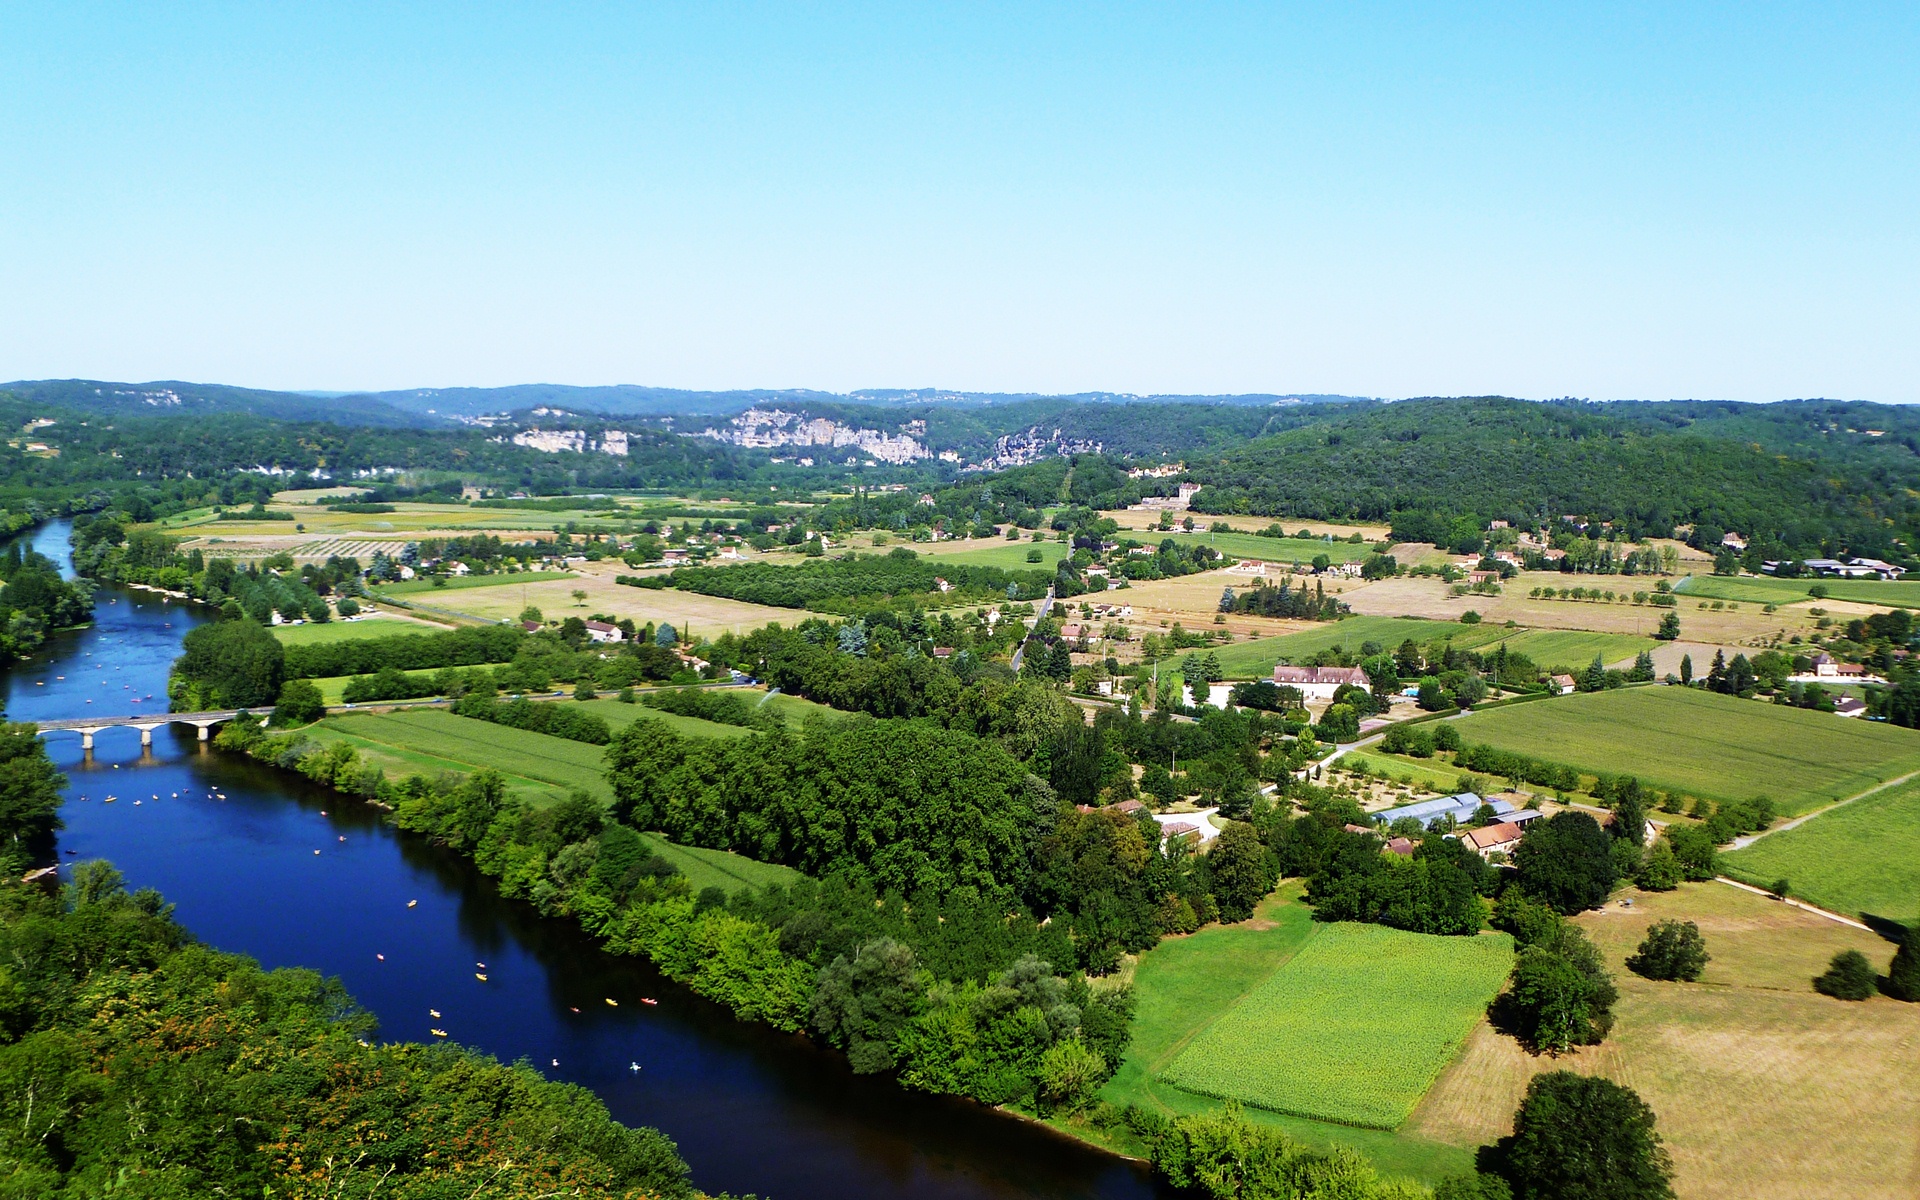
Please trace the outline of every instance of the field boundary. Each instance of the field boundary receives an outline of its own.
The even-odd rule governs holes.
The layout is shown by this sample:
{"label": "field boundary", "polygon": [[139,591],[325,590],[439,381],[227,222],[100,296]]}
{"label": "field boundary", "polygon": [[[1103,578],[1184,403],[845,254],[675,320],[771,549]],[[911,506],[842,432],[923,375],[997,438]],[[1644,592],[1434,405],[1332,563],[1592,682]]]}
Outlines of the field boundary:
{"label": "field boundary", "polygon": [[1843,798],[1811,812],[1778,824],[1766,830],[1736,839],[1729,847],[1729,852],[1744,849],[1765,837],[1796,828],[1818,817],[1887,789],[1903,784],[1920,777],[1920,771],[1915,771],[1894,779],[1883,782],[1854,795]]}
{"label": "field boundary", "polygon": [[1791,898],[1778,896],[1767,890],[1724,875],[1718,875],[1715,881],[1758,895],[1779,901],[1787,905],[1847,926],[1869,932],[1875,932],[1870,926],[1826,909]]}
{"label": "field boundary", "polygon": [[1316,921],[1310,925],[1310,933],[1302,942],[1258,979],[1252,983],[1211,1019],[1195,1027],[1180,1038],[1160,1056],[1146,1065],[1146,1072],[1153,1081],[1205,1099],[1219,1099],[1181,1086],[1166,1079],[1160,1073],[1160,1069],[1169,1064],[1194,1040],[1232,1012],[1235,1006],[1262,986],[1294,960],[1318,935],[1322,926]]}

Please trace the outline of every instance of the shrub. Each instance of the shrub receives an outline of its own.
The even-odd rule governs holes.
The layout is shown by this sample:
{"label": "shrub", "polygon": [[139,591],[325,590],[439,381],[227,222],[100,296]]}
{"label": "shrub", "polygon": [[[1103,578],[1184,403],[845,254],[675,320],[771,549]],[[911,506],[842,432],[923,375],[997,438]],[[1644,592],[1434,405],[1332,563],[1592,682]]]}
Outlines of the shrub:
{"label": "shrub", "polygon": [[1625,961],[1629,969],[1649,979],[1672,981],[1697,981],[1710,957],[1706,950],[1703,938],[1695,922],[1666,920],[1653,925],[1635,953]]}
{"label": "shrub", "polygon": [[1813,980],[1814,990],[1838,999],[1852,1001],[1863,1001],[1873,996],[1877,990],[1876,972],[1867,957],[1857,950],[1846,950],[1835,955],[1827,971]]}
{"label": "shrub", "polygon": [[272,720],[275,725],[304,725],[316,720],[325,714],[325,705],[318,686],[307,680],[290,680],[282,685],[277,703],[273,711]]}

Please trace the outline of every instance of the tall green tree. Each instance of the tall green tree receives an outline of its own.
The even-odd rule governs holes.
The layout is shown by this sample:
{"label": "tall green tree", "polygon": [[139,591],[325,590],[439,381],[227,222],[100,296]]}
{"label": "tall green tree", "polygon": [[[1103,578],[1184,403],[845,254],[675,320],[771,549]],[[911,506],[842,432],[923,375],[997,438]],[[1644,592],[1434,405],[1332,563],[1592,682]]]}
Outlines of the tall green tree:
{"label": "tall green tree", "polygon": [[0,725],[0,871],[15,875],[33,858],[39,844],[62,825],[57,814],[66,779],[54,766],[34,725],[11,723]]}
{"label": "tall green tree", "polygon": [[1658,1134],[1654,1111],[1632,1090],[1602,1078],[1561,1071],[1536,1076],[1515,1116],[1515,1132],[1504,1146],[1505,1172],[1516,1200],[1673,1200],[1671,1161]]}
{"label": "tall green tree", "polygon": [[1513,852],[1521,886],[1526,893],[1543,901],[1566,915],[1602,905],[1616,881],[1608,834],[1589,814],[1569,809],[1532,825]]}
{"label": "tall green tree", "polygon": [[278,639],[259,622],[244,617],[236,620],[222,620],[199,626],[184,636],[182,656],[175,662],[169,688],[173,711],[205,711],[228,708],[260,708],[274,705],[285,677],[285,653]]}

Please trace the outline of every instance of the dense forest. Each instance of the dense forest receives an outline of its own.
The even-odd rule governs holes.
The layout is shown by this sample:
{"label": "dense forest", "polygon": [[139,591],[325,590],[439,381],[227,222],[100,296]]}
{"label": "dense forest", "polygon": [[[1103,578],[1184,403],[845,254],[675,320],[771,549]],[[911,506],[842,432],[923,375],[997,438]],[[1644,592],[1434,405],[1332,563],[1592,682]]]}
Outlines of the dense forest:
{"label": "dense forest", "polygon": [[[1802,550],[1831,546],[1865,554],[1889,553],[1891,536],[1910,529],[1920,506],[1910,489],[1920,481],[1920,456],[1898,439],[1811,433],[1832,425],[1828,409],[1810,405],[1740,409],[1535,403],[1489,398],[1421,401],[1297,411],[1308,423],[1189,464],[1194,478],[1206,485],[1192,503],[1197,511],[1379,521],[1410,510],[1503,519],[1531,527],[1550,525],[1566,514],[1615,522],[1633,534],[1668,535],[1676,524],[1702,524],[1768,538]],[[1905,430],[1911,422],[1873,406],[1848,418],[1854,429],[1867,419]]]}
{"label": "dense forest", "polygon": [[375,1023],[335,981],[301,969],[262,970],[253,960],[198,945],[151,889],[129,893],[108,863],[76,863],[59,892],[17,883],[0,884],[0,1194],[25,1199],[134,1195],[164,1200],[217,1196],[377,1196],[417,1200],[472,1194],[475,1177],[491,1179],[498,1195],[591,1195],[634,1200],[690,1196],[687,1171],[671,1142],[654,1130],[622,1128],[591,1093],[453,1046],[371,1042]]}

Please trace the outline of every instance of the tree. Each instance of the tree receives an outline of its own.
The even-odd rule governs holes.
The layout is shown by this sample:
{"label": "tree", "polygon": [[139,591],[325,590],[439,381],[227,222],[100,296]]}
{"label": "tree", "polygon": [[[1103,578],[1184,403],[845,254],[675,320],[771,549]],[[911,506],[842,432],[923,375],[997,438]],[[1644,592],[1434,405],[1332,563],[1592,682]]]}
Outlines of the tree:
{"label": "tree", "polygon": [[1628,957],[1625,963],[1629,969],[1649,979],[1668,981],[1697,982],[1709,958],[1703,938],[1695,922],[1667,920],[1654,923],[1634,954]]}
{"label": "tree", "polygon": [[1813,980],[1815,990],[1838,999],[1852,1001],[1863,1001],[1872,997],[1878,989],[1876,973],[1870,961],[1859,950],[1845,950],[1834,956],[1827,971]]}
{"label": "tree", "polygon": [[55,769],[34,726],[11,723],[0,725],[0,868],[16,875],[33,857],[37,846],[33,845],[62,826],[57,814],[66,778]]}
{"label": "tree", "polygon": [[319,688],[311,679],[287,680],[283,685],[272,714],[272,723],[283,726],[308,724],[325,715],[326,707]]}
{"label": "tree", "polygon": [[879,938],[861,945],[851,960],[841,954],[820,973],[813,996],[810,1023],[828,1041],[847,1050],[853,1071],[865,1074],[888,1070],[895,1064],[894,1039],[924,1006],[925,990],[919,978],[918,963],[911,949],[893,939]]}
{"label": "tree", "polygon": [[1516,1200],[1673,1200],[1671,1161],[1656,1130],[1655,1114],[1634,1091],[1605,1079],[1558,1071],[1536,1076],[1514,1118],[1515,1133],[1501,1145],[1506,1174]]}
{"label": "tree", "polygon": [[1608,830],[1614,838],[1628,841],[1635,846],[1644,845],[1646,834],[1646,791],[1635,777],[1627,777],[1615,788],[1613,818]]}
{"label": "tree", "polygon": [[1273,882],[1267,860],[1266,850],[1253,826],[1237,820],[1227,822],[1207,856],[1211,879],[1211,892],[1219,906],[1222,920],[1230,923],[1244,920],[1252,916],[1256,904],[1271,890]]}
{"label": "tree", "polygon": [[1580,680],[1579,690],[1585,692],[1596,692],[1606,689],[1606,670],[1601,656],[1597,653]]}
{"label": "tree", "polygon": [[1716,650],[1715,656],[1709,670],[1706,680],[1708,690],[1722,693],[1726,691],[1726,678],[1727,670],[1724,650]]}
{"label": "tree", "polygon": [[1600,906],[1615,883],[1609,836],[1589,814],[1569,809],[1532,825],[1513,852],[1522,889],[1562,913],[1571,914]]}
{"label": "tree", "polygon": [[1076,1036],[1056,1042],[1041,1055],[1038,1074],[1041,1095],[1053,1106],[1071,1113],[1080,1111],[1092,1104],[1097,1089],[1108,1077],[1108,1065],[1104,1057]]}
{"label": "tree", "polygon": [[1717,849],[1712,837],[1703,826],[1674,823],[1667,827],[1664,841],[1670,844],[1672,852],[1684,878],[1691,881],[1704,881],[1713,879],[1717,873]]}
{"label": "tree", "polygon": [[1694,674],[1693,666],[1690,654],[1683,654],[1680,666],[1679,676],[1683,686],[1691,686]]}
{"label": "tree", "polygon": [[585,602],[588,597],[588,592],[583,589],[573,589],[570,594],[575,602],[576,606],[584,606]]}
{"label": "tree", "polygon": [[521,610],[518,619],[524,623],[530,622],[536,624],[543,623],[544,617],[541,609],[536,606],[528,605]]}
{"label": "tree", "polygon": [[1683,876],[1682,869],[1669,841],[1661,837],[1647,853],[1636,882],[1643,890],[1661,892],[1674,890]]}
{"label": "tree", "polygon": [[[1663,616],[1657,629],[1653,635],[1657,640],[1670,641],[1678,639],[1681,632],[1679,619],[1676,611],[1670,609]],[[1691,675],[1690,662],[1686,662],[1687,674]]]}
{"label": "tree", "polygon": [[658,646],[669,649],[678,644],[678,636],[673,626],[663,621],[659,626],[655,635],[655,642]]}
{"label": "tree", "polygon": [[205,711],[222,708],[262,708],[275,703],[285,676],[285,652],[277,638],[259,622],[244,617],[237,620],[221,620],[195,628],[183,638],[183,655],[175,663],[170,689],[174,711]]}
{"label": "tree", "polygon": [[1882,989],[1885,994],[1893,998],[1910,1002],[1920,1002],[1920,930],[1909,926],[1890,966],[1887,980]]}

